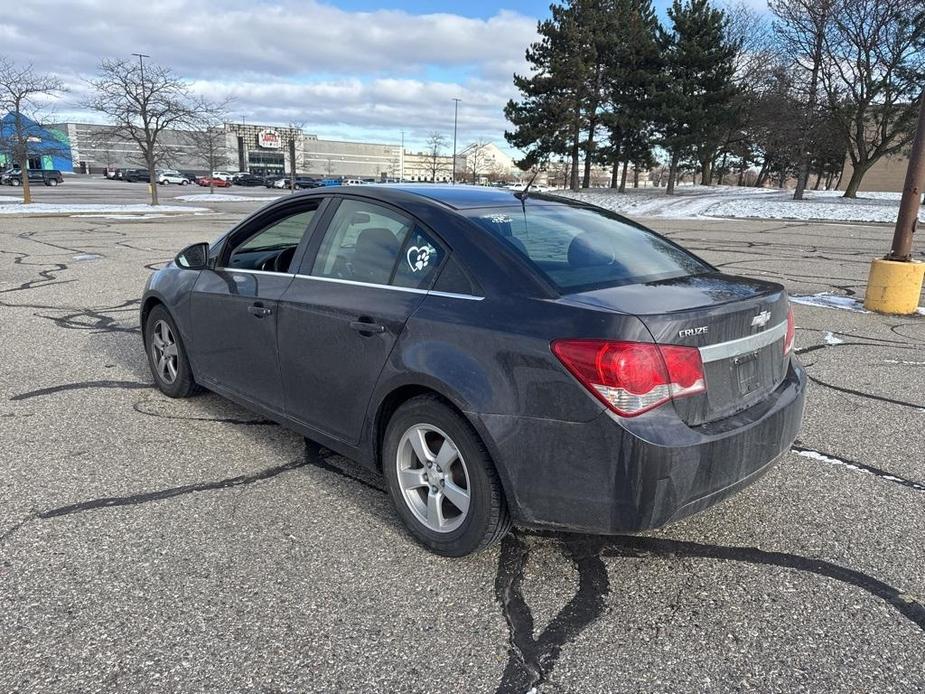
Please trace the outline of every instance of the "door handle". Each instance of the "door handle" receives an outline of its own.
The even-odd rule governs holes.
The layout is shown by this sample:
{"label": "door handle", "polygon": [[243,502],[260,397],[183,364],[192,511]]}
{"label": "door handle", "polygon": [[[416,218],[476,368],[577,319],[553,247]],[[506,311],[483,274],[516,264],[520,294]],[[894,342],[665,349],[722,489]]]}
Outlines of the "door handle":
{"label": "door handle", "polygon": [[272,314],[272,309],[264,306],[259,302],[252,305],[248,306],[248,312],[254,316],[258,318],[262,318],[268,316]]}
{"label": "door handle", "polygon": [[384,325],[383,325],[366,320],[357,320],[349,323],[349,327],[363,334],[368,334],[368,335],[385,333],[386,329]]}

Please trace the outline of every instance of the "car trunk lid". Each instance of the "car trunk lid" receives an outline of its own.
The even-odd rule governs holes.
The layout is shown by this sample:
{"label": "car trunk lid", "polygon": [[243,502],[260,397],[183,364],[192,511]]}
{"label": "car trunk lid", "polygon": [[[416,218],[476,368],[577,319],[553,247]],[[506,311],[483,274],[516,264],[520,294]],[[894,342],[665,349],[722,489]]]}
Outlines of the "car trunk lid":
{"label": "car trunk lid", "polygon": [[703,361],[706,392],[672,401],[679,415],[688,425],[694,426],[730,416],[755,404],[773,392],[785,377],[790,356],[783,353],[789,303],[783,287],[774,283],[714,273],[674,278],[655,282],[604,288],[568,296],[570,302],[634,315],[643,321],[656,343],[698,347]]}

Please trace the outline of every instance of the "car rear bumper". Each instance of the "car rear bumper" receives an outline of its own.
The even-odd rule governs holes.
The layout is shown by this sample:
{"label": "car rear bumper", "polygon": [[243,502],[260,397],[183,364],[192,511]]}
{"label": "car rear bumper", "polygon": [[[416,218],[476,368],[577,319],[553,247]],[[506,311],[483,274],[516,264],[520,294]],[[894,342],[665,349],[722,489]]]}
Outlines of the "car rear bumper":
{"label": "car rear bumper", "polygon": [[760,478],[791,445],[799,431],[804,408],[806,376],[795,358],[784,380],[769,398],[745,411],[720,421],[695,427],[687,427],[669,407],[632,420],[615,420],[607,412],[586,423],[499,415],[478,415],[478,423],[492,447],[515,519],[520,524],[602,533],[629,532],[656,528],[708,508]]}

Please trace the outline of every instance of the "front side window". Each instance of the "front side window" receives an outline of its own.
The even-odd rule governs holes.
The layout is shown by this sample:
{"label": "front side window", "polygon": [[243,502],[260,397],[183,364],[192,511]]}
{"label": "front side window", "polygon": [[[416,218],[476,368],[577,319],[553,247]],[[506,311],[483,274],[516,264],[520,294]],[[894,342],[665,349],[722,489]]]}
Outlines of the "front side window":
{"label": "front side window", "polygon": [[317,206],[312,209],[305,210],[286,216],[271,223],[251,236],[232,251],[228,264],[228,268],[281,272],[287,272],[296,250],[315,214]]}
{"label": "front side window", "polygon": [[375,284],[389,284],[393,269],[413,224],[411,219],[386,207],[364,201],[345,199],[340,204],[326,231],[312,268],[311,275]]}
{"label": "front side window", "polygon": [[563,205],[532,205],[528,203],[523,207],[483,208],[466,211],[469,218],[480,227],[527,258],[534,267],[562,292],[575,292],[599,287],[641,283],[711,272],[712,268],[691,254],[654,233],[601,211]]}

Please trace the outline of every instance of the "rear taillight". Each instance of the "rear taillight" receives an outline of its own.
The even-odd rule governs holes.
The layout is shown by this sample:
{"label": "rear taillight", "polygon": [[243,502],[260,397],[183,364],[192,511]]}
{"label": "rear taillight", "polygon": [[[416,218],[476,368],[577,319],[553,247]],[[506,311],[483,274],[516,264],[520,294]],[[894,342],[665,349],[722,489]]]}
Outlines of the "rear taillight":
{"label": "rear taillight", "polygon": [[619,416],[632,417],[652,409],[672,399],[693,395],[706,391],[703,368],[699,350],[694,347],[599,340],[565,340],[552,342],[552,351],[569,371],[594,395]]}
{"label": "rear taillight", "polygon": [[792,307],[789,307],[788,310],[786,331],[783,350],[785,356],[789,354],[794,346],[795,332],[795,325]]}

